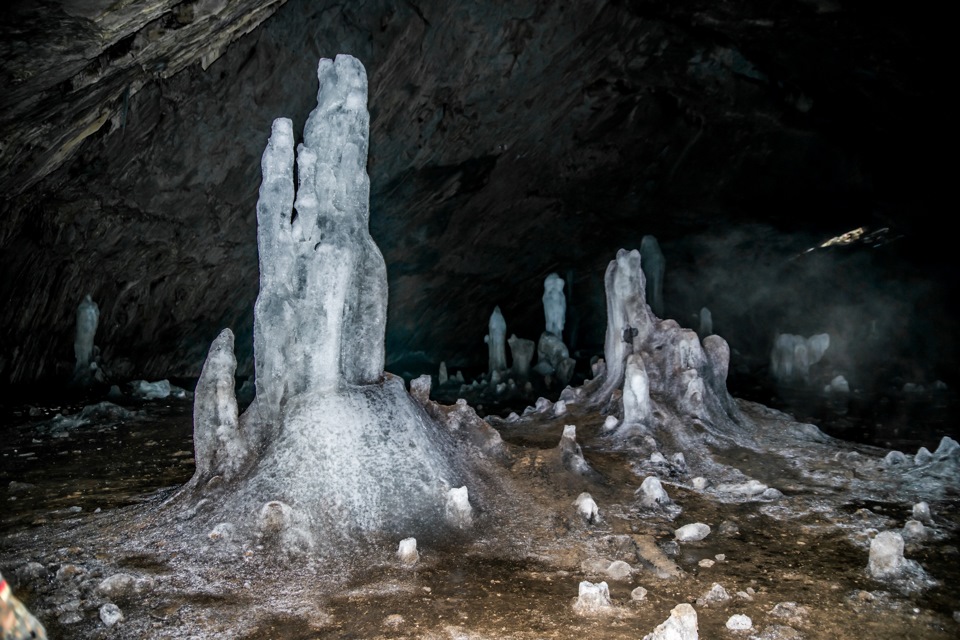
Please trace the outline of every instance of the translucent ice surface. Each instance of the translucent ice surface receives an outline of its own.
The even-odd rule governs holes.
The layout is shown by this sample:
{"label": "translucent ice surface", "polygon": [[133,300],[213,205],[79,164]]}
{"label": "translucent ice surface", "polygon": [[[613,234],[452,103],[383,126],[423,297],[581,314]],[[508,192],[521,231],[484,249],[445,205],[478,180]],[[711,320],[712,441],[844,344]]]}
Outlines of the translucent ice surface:
{"label": "translucent ice surface", "polygon": [[565,323],[566,305],[566,299],[563,292],[565,282],[557,273],[552,273],[544,280],[544,293],[542,299],[545,317],[545,330],[555,336],[562,338]]}
{"label": "translucent ice surface", "polygon": [[491,314],[488,324],[488,333],[484,340],[488,346],[488,370],[491,375],[495,372],[503,371],[507,369],[505,349],[506,337],[506,323],[498,305]]}

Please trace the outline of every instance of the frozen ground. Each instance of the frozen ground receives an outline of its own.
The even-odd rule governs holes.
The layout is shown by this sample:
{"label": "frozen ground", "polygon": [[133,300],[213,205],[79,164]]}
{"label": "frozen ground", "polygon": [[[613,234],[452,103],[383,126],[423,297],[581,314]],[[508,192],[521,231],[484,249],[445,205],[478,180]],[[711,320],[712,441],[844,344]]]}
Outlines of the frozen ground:
{"label": "frozen ground", "polygon": [[[960,517],[954,457],[916,467],[910,455],[901,466],[884,463],[885,450],[827,439],[771,410],[740,401],[741,410],[757,425],[754,447],[710,448],[715,474],[704,491],[695,489],[693,469],[651,459],[643,443],[613,442],[601,433],[605,415],[571,405],[566,415],[534,414],[515,424],[496,424],[506,444],[504,457],[483,467],[517,489],[500,502],[487,500],[474,514],[475,531],[418,540],[419,563],[408,569],[395,556],[399,539],[383,539],[337,559],[286,558],[256,544],[230,542],[229,532],[195,544],[153,526],[163,501],[194,474],[190,401],[127,402],[131,414],[104,407],[82,419],[54,418],[56,412],[76,416],[82,407],[16,412],[5,419],[1,474],[0,571],[56,638],[642,638],[665,620],[678,603],[694,605],[702,638],[955,638],[960,628],[955,612],[960,609]],[[923,538],[906,538],[905,556],[919,566],[894,580],[875,581],[866,572],[871,537],[882,531],[901,531],[918,501],[927,500],[932,515]],[[580,615],[574,608],[580,581],[608,583],[612,606],[596,615]],[[591,473],[575,473],[558,445],[565,425],[573,424]],[[658,476],[674,504],[646,509],[636,493],[645,477]],[[718,489],[740,474],[783,493],[756,496],[757,484],[733,494]],[[697,522],[709,525],[710,533],[699,542],[675,542],[674,529]],[[585,523],[573,501],[587,491],[600,507],[597,521]],[[99,611],[108,602],[118,606],[124,618],[108,629]],[[753,628],[736,632],[725,625],[734,613],[749,616]]]}

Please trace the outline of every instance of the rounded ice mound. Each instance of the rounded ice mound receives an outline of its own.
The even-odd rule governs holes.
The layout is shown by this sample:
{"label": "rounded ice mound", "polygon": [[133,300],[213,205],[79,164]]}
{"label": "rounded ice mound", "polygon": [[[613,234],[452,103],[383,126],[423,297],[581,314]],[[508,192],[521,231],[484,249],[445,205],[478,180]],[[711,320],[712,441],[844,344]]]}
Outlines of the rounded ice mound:
{"label": "rounded ice mound", "polygon": [[599,516],[598,507],[591,494],[584,492],[577,497],[574,503],[580,516],[588,523],[592,524],[598,520]]}

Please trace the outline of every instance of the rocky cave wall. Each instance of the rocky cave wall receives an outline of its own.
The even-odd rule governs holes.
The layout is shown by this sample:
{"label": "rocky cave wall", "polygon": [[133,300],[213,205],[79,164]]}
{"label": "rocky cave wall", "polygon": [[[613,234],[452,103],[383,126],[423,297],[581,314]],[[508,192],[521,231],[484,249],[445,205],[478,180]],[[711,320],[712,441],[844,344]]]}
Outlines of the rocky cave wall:
{"label": "rocky cave wall", "polygon": [[[809,299],[838,298],[822,315],[843,314],[844,292],[857,292],[852,333],[875,312],[862,298],[887,291],[876,305],[891,318],[890,337],[905,329],[904,315],[924,315],[918,334],[940,334],[923,352],[946,358],[957,351],[944,284],[956,275],[951,259],[930,249],[927,224],[948,181],[926,150],[946,121],[932,25],[864,3],[649,2],[565,3],[323,2],[225,3],[198,1],[115,5],[65,2],[34,7],[15,3],[2,14],[3,80],[10,89],[0,101],[0,216],[0,382],[63,381],[72,369],[73,311],[87,292],[102,308],[96,341],[116,377],[196,376],[209,343],[224,326],[236,330],[241,375],[252,370],[252,309],[257,289],[255,213],[262,136],[274,118],[285,114],[299,131],[311,106],[315,60],[347,51],[361,59],[369,72],[371,121],[371,233],[385,255],[389,276],[388,361],[483,362],[483,332],[490,310],[499,303],[512,333],[533,338],[542,330],[541,279],[553,270],[568,276],[584,346],[603,342],[603,267],[619,247],[638,247],[643,234],[657,234],[668,256],[667,310],[682,321],[706,303],[734,349],[761,355],[776,329],[823,325]],[[860,224],[892,228],[889,237],[903,236],[879,257],[839,256],[808,272],[791,262],[805,247]],[[836,273],[854,264],[846,285],[837,288]],[[808,299],[791,290],[791,283],[807,287]]]}

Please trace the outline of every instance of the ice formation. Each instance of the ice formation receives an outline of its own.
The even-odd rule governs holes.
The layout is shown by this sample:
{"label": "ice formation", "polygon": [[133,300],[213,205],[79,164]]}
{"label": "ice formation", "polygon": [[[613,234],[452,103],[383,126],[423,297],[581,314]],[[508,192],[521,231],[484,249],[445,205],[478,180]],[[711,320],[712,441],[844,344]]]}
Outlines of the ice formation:
{"label": "ice formation", "polygon": [[531,340],[519,338],[515,335],[511,335],[508,341],[507,341],[511,351],[512,365],[512,372],[521,382],[529,380],[530,368],[530,364],[532,360],[535,348],[535,343]]}
{"label": "ice formation", "polygon": [[698,334],[703,338],[713,334],[713,320],[711,311],[706,307],[701,307],[699,314],[699,329]]}
{"label": "ice formation", "polygon": [[196,387],[194,402],[194,441],[196,468],[192,483],[198,483],[219,475],[228,481],[235,476],[250,457],[249,446],[239,428],[238,408],[234,390],[237,361],[234,355],[234,335],[230,329],[224,329],[212,343]]}
{"label": "ice formation", "polygon": [[408,566],[412,566],[419,561],[419,553],[417,550],[417,543],[416,539],[411,537],[401,540],[398,547],[397,556],[402,565]]}
{"label": "ice formation", "polygon": [[799,335],[787,334],[780,334],[776,336],[771,353],[770,368],[772,377],[780,383],[788,383],[804,382],[808,380],[810,367],[820,361],[830,344],[830,336],[826,332],[805,338]]}
{"label": "ice formation", "polygon": [[566,313],[566,301],[563,291],[565,282],[557,273],[552,273],[544,280],[544,293],[542,298],[544,310],[546,332],[551,334],[562,339]]}
{"label": "ice formation", "polygon": [[589,524],[596,522],[599,516],[598,507],[596,503],[590,494],[586,492],[582,492],[577,498],[574,503],[580,516]]}
{"label": "ice formation", "polygon": [[74,383],[82,385],[89,384],[95,375],[97,365],[95,359],[95,347],[94,342],[99,320],[99,307],[92,299],[91,294],[86,294],[78,306],[76,316],[76,323],[74,347],[75,358]]}
{"label": "ice formation", "polygon": [[663,487],[659,479],[653,476],[648,476],[642,483],[638,492],[640,495],[642,505],[646,507],[651,508],[672,503],[669,497]]}
{"label": "ice formation", "polygon": [[652,633],[644,636],[644,640],[698,640],[698,621],[696,611],[690,604],[682,603],[673,608],[669,618],[655,629]]}
{"label": "ice formation", "polygon": [[748,630],[752,629],[753,624],[751,618],[743,614],[733,614],[727,621],[725,625],[727,629],[734,630],[732,631]]}
{"label": "ice formation", "polygon": [[647,283],[646,298],[654,314],[659,317],[664,317],[663,284],[665,269],[665,259],[657,239],[651,235],[646,235],[641,239],[640,253],[642,260],[642,268]]}
{"label": "ice formation", "polygon": [[448,383],[449,379],[447,368],[445,361],[441,361],[439,366],[438,379],[438,384],[442,386]]}
{"label": "ice formation", "polygon": [[691,542],[703,540],[710,534],[711,530],[709,526],[703,523],[692,523],[683,526],[674,531],[675,539],[680,542]]}
{"label": "ice formation", "polygon": [[882,579],[899,576],[904,567],[904,542],[902,537],[899,533],[892,531],[885,531],[880,533],[871,541],[868,564],[868,572],[873,578]]}
{"label": "ice formation", "polygon": [[445,516],[447,523],[459,529],[465,529],[472,526],[472,507],[469,501],[468,490],[465,486],[463,487],[450,489],[447,493],[445,509]]}
{"label": "ice formation", "polygon": [[641,354],[635,353],[628,356],[623,391],[624,418],[619,433],[629,430],[638,430],[642,432],[645,424],[650,418],[652,414],[652,408],[649,391],[649,383]]}
{"label": "ice formation", "polygon": [[[195,521],[204,535],[217,522],[234,522],[238,534],[290,555],[330,551],[370,533],[409,534],[441,526],[449,512],[448,488],[465,484],[470,476],[449,430],[442,429],[406,391],[402,379],[383,372],[387,293],[386,268],[379,250],[368,233],[369,181],[366,171],[369,123],[366,73],[360,62],[349,55],[319,61],[317,105],[307,119],[295,163],[292,121],[277,118],[261,161],[263,177],[257,206],[260,289],[254,311],[255,400],[234,427],[226,376],[233,363],[224,333],[213,345],[205,370],[197,413],[205,453],[197,474],[232,469],[235,477],[220,475],[190,483],[178,496],[193,503],[181,517]],[[249,450],[250,464],[237,464]],[[298,188],[294,188],[294,166],[298,169]]]}
{"label": "ice formation", "polygon": [[488,346],[488,370],[491,375],[495,372],[503,371],[507,369],[505,349],[506,335],[506,323],[498,305],[491,314],[488,324],[488,333],[484,339]]}
{"label": "ice formation", "polygon": [[581,581],[579,585],[578,597],[573,606],[574,611],[582,615],[596,615],[606,613],[612,611],[613,607],[609,593],[609,588],[606,582],[602,582],[595,584],[588,581]]}
{"label": "ice formation", "polygon": [[569,352],[566,346],[560,338],[553,334],[548,332],[542,333],[537,345],[538,363],[534,369],[542,375],[550,375],[556,372],[563,362],[569,359]]}

